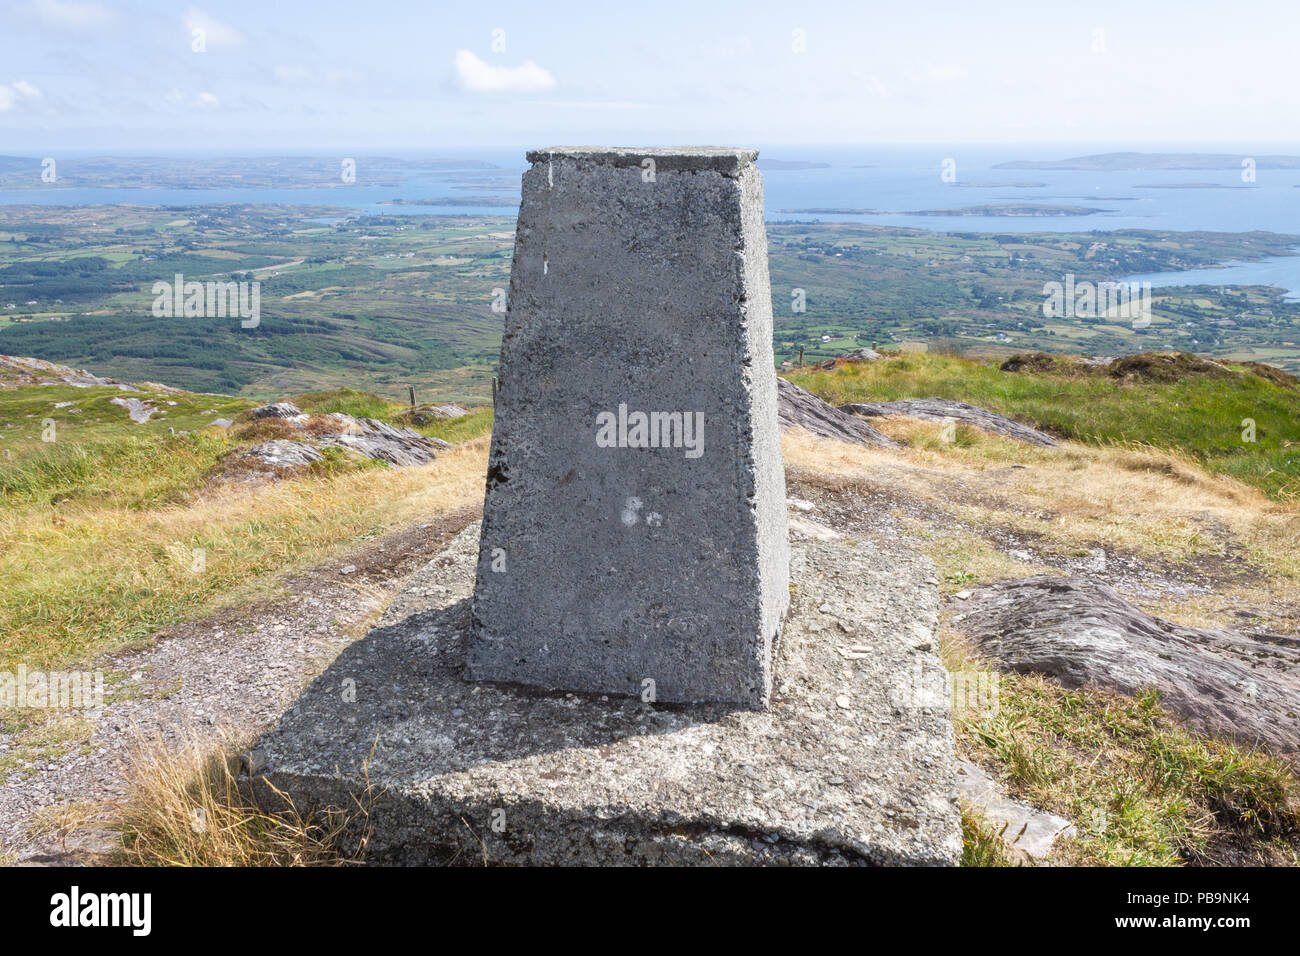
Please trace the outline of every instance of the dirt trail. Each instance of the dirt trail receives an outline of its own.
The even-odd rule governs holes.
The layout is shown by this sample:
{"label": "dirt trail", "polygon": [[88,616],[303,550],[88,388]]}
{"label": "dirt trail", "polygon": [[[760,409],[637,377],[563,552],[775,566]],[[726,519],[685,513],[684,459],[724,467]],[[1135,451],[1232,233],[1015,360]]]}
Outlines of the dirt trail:
{"label": "dirt trail", "polygon": [[137,741],[179,741],[191,735],[215,738],[220,729],[242,740],[273,724],[301,690],[344,646],[361,636],[413,572],[424,565],[479,514],[475,508],[441,515],[381,538],[324,565],[284,576],[276,596],[167,629],[147,648],[106,655],[91,666],[105,672],[107,704],[98,712],[84,712],[88,725],[78,737],[60,743],[61,755],[25,754],[17,735],[0,732],[0,759],[14,756],[0,788],[0,860],[33,864],[99,863],[114,847],[112,833],[100,830],[65,838],[61,833],[34,832],[33,824],[50,820],[62,804],[109,804],[125,796],[125,762]]}

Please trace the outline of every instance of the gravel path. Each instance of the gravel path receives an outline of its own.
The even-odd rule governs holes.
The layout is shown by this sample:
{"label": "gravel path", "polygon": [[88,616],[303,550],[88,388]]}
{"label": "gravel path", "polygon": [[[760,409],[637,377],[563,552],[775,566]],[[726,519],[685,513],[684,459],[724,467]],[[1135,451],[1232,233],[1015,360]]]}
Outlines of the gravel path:
{"label": "gravel path", "polygon": [[0,758],[17,756],[0,789],[0,857],[32,864],[93,862],[113,846],[111,834],[98,831],[69,840],[32,833],[33,815],[44,816],[59,804],[111,803],[125,795],[124,762],[139,740],[179,741],[196,734],[215,738],[222,731],[244,741],[270,726],[306,684],[346,646],[361,636],[413,573],[477,516],[464,510],[390,535],[325,565],[284,577],[277,595],[166,630],[147,648],[109,654],[91,666],[105,672],[107,702],[101,710],[81,712],[90,725],[80,739],[65,742],[66,752],[58,756],[26,755],[15,734],[0,732]]}

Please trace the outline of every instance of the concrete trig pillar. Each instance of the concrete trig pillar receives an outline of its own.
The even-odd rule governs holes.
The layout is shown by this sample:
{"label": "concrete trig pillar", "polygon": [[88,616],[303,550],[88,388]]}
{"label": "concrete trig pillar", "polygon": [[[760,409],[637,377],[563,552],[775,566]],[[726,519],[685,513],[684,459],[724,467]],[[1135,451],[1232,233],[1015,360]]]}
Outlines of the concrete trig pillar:
{"label": "concrete trig pillar", "polygon": [[772,647],[788,604],[789,553],[772,344],[772,319],[761,179],[754,150],[711,148],[657,149],[557,148],[529,152],[515,242],[475,594],[470,677],[564,690],[634,695],[662,701],[725,701],[765,707],[770,696]]}

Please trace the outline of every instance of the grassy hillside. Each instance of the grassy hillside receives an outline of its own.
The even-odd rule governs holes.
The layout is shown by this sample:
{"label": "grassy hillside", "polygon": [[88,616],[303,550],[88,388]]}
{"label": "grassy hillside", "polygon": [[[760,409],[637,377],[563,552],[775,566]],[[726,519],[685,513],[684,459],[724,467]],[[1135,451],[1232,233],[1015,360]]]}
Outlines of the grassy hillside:
{"label": "grassy hillside", "polygon": [[[1300,505],[1276,501],[1229,478],[1208,475],[1182,452],[1068,442],[1046,449],[959,426],[956,441],[944,441],[941,423],[895,417],[875,420],[902,448],[863,448],[792,431],[782,436],[788,493],[814,505],[809,517],[865,543],[879,541],[884,555],[899,538],[934,559],[945,603],[939,643],[949,671],[988,672],[998,667],[980,657],[961,631],[962,593],[996,581],[1042,574],[1099,576],[1148,612],[1186,625],[1294,635],[1300,623]],[[1058,843],[1055,860],[1083,865],[1300,864],[1300,781],[1287,760],[1194,733],[1172,718],[1154,694],[1136,697],[1090,689],[1070,690],[1037,675],[1002,672],[997,709],[969,710],[954,721],[958,754],[984,767],[1013,797],[1073,820],[1078,835]],[[967,865],[1009,862],[1002,839],[976,816],[967,814]]]}
{"label": "grassy hillside", "polygon": [[[927,353],[908,353],[875,362],[844,364],[829,370],[795,370],[789,378],[835,405],[851,402],[880,402],[908,398],[935,397],[958,400],[984,407],[1061,437],[1092,444],[1139,444],[1188,454],[1209,470],[1263,490],[1273,498],[1300,499],[1300,383],[1274,371],[1230,364],[1223,368],[1187,357],[1147,361],[1134,357],[1116,367],[1121,374],[1065,365],[1049,359],[1014,372],[1000,370],[1001,362]],[[1255,422],[1254,441],[1243,440],[1248,420]]]}
{"label": "grassy hillside", "polygon": [[[372,463],[326,462],[328,466],[267,488],[216,482],[221,464],[261,439],[257,424],[238,419],[253,403],[245,399],[187,393],[141,385],[134,392],[105,386],[32,385],[0,390],[0,581],[0,671],[25,661],[30,667],[47,667],[143,639],[160,628],[256,591],[279,572],[322,559],[362,537],[375,535],[414,518],[423,509],[476,504],[482,493],[481,461],[492,410],[415,427],[426,435],[469,444],[422,468],[391,469]],[[356,390],[288,396],[306,411],[343,411],[405,425],[402,406]],[[163,412],[137,425],[112,398],[152,399]],[[204,427],[220,416],[236,421],[232,428]]]}
{"label": "grassy hillside", "polygon": [[[399,397],[411,383],[425,392],[435,383],[443,400],[464,401],[487,398],[499,347],[501,316],[491,310],[492,289],[507,284],[513,221],[461,217],[357,217],[349,210],[331,207],[222,205],[187,209],[159,207],[5,207],[0,210],[0,351],[92,368],[125,380],[155,378],[196,391],[217,391],[259,398],[346,385]],[[198,281],[259,281],[261,300],[260,324],[245,329],[236,318],[158,317],[153,314],[153,284],[179,274]]]}
{"label": "grassy hillside", "polygon": [[[901,448],[861,448],[789,431],[782,440],[789,492],[817,505],[811,516],[863,540],[888,528],[934,559],[945,596],[1004,577],[1056,572],[1101,551],[1115,569],[1141,568],[1144,609],[1186,624],[1240,627],[1243,608],[1263,629],[1294,634],[1300,613],[1300,513],[1287,481],[1275,474],[1300,415],[1300,391],[1252,369],[1133,363],[1121,378],[1036,364],[1012,374],[994,364],[933,354],[906,354],[869,363],[793,373],[794,379],[836,402],[940,395],[983,405],[1076,440],[1043,449],[961,427],[952,443],[940,438],[940,424],[893,417],[880,423]],[[222,460],[257,440],[259,424],[240,419],[248,400],[139,386],[134,394],[114,387],[30,386],[0,390],[0,486],[0,668],[59,666],[148,639],[162,627],[268,594],[281,572],[339,558],[369,539],[482,502],[491,409],[420,428],[459,445],[426,467],[323,467],[274,484],[249,486],[215,480]],[[1177,725],[1153,698],[1068,690],[1031,675],[1003,674],[1000,714],[969,714],[955,722],[958,751],[994,774],[1013,795],[1075,820],[1079,835],[1060,846],[1059,860],[1086,865],[1296,861],[1297,779],[1280,760],[1195,735]],[[359,389],[334,389],[280,396],[313,413],[336,411],[402,423],[405,407]],[[966,863],[1009,861],[1002,838],[968,812]],[[948,618],[939,634],[946,662],[953,671],[988,667],[966,648]],[[1252,409],[1261,439],[1241,452],[1219,433]],[[153,399],[164,415],[138,426],[110,398],[131,395]],[[175,819],[188,822],[193,778],[183,775],[184,796]],[[56,419],[57,441],[40,441],[45,418]],[[202,428],[217,415],[236,420],[231,429]],[[1162,588],[1192,580],[1208,588]]]}

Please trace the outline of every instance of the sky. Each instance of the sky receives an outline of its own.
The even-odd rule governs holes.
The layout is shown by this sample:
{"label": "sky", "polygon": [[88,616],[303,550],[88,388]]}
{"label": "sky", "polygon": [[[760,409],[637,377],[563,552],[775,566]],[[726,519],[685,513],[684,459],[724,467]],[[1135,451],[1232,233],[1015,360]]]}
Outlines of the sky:
{"label": "sky", "polygon": [[666,0],[589,3],[284,0],[173,2],[158,0],[0,0],[0,151],[199,151],[232,154],[270,149],[399,148],[589,144],[1185,143],[1222,144],[1227,152],[1300,140],[1300,15],[1294,0],[1233,4],[1185,0],[982,2],[948,0],[808,2]]}

